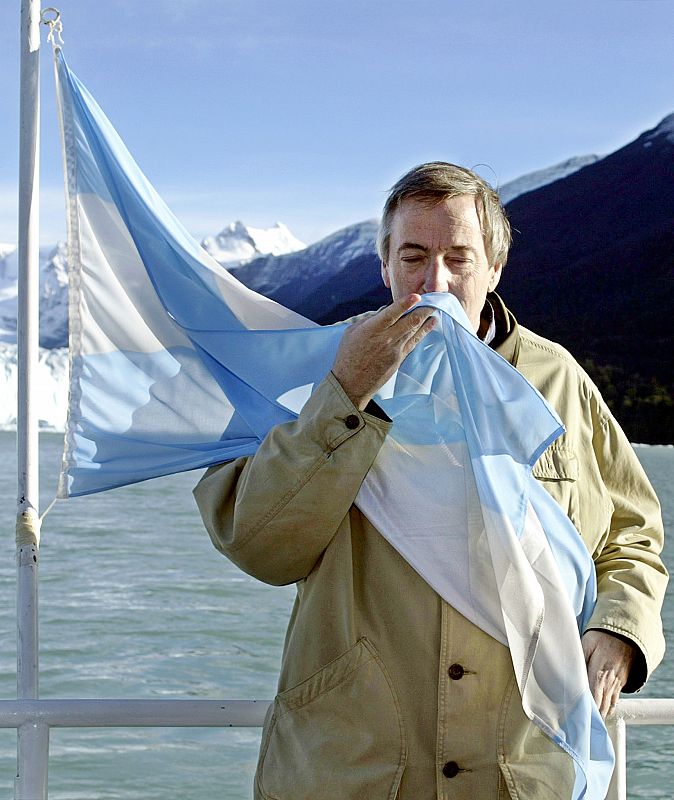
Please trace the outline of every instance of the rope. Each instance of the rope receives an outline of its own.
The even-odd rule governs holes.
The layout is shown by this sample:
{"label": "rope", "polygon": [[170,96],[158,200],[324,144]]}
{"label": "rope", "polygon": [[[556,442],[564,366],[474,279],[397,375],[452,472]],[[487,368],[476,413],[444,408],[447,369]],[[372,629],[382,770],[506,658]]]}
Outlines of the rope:
{"label": "rope", "polygon": [[40,524],[42,523],[47,515],[51,510],[55,504],[58,498],[54,497],[49,505],[43,513],[39,516],[39,520]]}
{"label": "rope", "polygon": [[[55,48],[63,44],[62,31],[61,14],[59,10],[53,7],[47,7],[41,10],[40,18],[42,23],[49,27],[49,32],[47,40]],[[48,17],[48,13],[53,13],[54,17]]]}

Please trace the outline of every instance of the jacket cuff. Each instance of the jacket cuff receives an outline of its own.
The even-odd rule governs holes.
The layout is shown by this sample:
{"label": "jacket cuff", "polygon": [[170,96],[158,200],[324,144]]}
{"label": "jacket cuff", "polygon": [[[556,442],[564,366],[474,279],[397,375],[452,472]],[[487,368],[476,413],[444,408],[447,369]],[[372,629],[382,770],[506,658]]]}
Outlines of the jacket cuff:
{"label": "jacket cuff", "polygon": [[640,690],[646,682],[650,675],[660,662],[664,654],[664,640],[662,636],[659,619],[654,621],[652,635],[643,636],[643,632],[648,630],[648,626],[643,624],[643,618],[640,625],[632,622],[624,613],[624,608],[613,613],[604,606],[611,605],[611,601],[602,604],[601,596],[585,630],[596,629],[603,630],[627,641],[635,647],[636,652],[634,661],[627,681],[622,691],[626,693],[632,693]]}
{"label": "jacket cuff", "polygon": [[301,411],[298,421],[311,420],[311,426],[318,426],[327,451],[333,451],[346,441],[367,427],[373,429],[376,434],[377,451],[393,423],[384,412],[372,401],[368,405],[364,411],[359,410],[345,392],[334,374],[330,372],[318,386]]}
{"label": "jacket cuff", "polygon": [[644,650],[642,645],[631,636],[626,635],[625,633],[604,627],[590,626],[585,630],[600,630],[610,634],[633,646],[635,655],[633,663],[625,685],[621,688],[621,692],[628,693],[638,692],[642,688],[646,681],[649,674],[647,668]]}

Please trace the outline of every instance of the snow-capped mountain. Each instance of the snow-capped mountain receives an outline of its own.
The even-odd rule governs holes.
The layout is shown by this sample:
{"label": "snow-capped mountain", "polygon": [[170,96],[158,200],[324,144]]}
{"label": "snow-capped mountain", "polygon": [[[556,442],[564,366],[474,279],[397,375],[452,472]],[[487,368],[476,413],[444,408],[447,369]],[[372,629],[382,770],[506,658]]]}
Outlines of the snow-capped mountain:
{"label": "snow-capped mountain", "polygon": [[[35,396],[40,429],[60,431],[64,429],[67,410],[68,340],[67,323],[68,289],[67,282],[67,245],[59,242],[56,246],[40,248],[39,256],[40,278],[40,347],[36,378],[37,388]],[[18,255],[16,246],[1,244],[0,249],[0,429],[13,429],[16,425],[17,361],[17,297]]]}
{"label": "snow-capped mountain", "polygon": [[[298,252],[276,257],[257,258],[235,271],[236,276],[249,287],[291,308],[308,317],[324,323],[334,322],[366,309],[385,304],[389,299],[389,293],[382,284],[375,249],[378,220],[370,220],[345,228]],[[573,158],[543,170],[538,170],[506,184],[499,190],[504,203],[520,195],[565,177],[598,160],[598,156],[590,155]]]}
{"label": "snow-capped mountain", "polygon": [[[68,304],[67,244],[60,242],[53,246],[40,248],[39,266],[40,272],[40,345],[49,349],[68,346],[67,312]],[[306,246],[296,238],[284,224],[278,223],[267,229],[249,227],[239,221],[227,226],[216,236],[206,238],[202,244],[214,258],[227,268],[237,267],[262,254],[280,255],[300,250]],[[15,343],[17,326],[18,256],[16,245],[0,244],[0,342]]]}
{"label": "snow-capped mountain", "polygon": [[535,190],[574,173],[586,166],[597,162],[602,157],[592,154],[571,158],[550,167],[528,173],[503,185],[498,191],[501,201],[505,205],[522,194]]}
{"label": "snow-capped mountain", "polygon": [[256,228],[246,225],[239,220],[228,225],[216,235],[207,237],[201,242],[203,248],[221,264],[229,268],[233,268],[249,262],[260,255],[268,255],[275,256],[298,251],[304,249],[306,245],[294,236],[284,223],[277,222],[270,228]]}
{"label": "snow-capped mountain", "polygon": [[[307,299],[308,306],[303,312],[313,314],[321,298],[310,300],[317,287],[340,273],[346,265],[361,256],[374,254],[377,220],[369,220],[343,229],[308,247],[295,237],[285,225],[279,222],[268,228],[256,228],[237,221],[226,226],[218,234],[204,238],[202,245],[219,263],[231,270],[248,286],[283,303],[296,305]],[[40,248],[40,345],[47,348],[67,347],[67,246],[60,241],[54,246]],[[0,342],[16,343],[17,307],[17,250],[15,245],[0,243]],[[584,156],[571,159],[544,170],[533,172],[503,186],[500,191],[504,202],[569,174],[596,160],[597,156]]]}
{"label": "snow-capped mountain", "polygon": [[[60,242],[53,246],[40,248],[39,255],[40,287],[40,343],[43,348],[67,347],[67,318],[68,296],[67,265],[67,246]],[[18,278],[18,255],[16,245],[0,245],[0,342],[16,343]]]}
{"label": "snow-capped mountain", "polygon": [[58,348],[67,346],[68,336],[67,308],[68,298],[67,245],[60,241],[51,252],[41,271],[40,292],[40,343],[43,348]]}
{"label": "snow-capped mountain", "polygon": [[[601,332],[589,332],[589,321],[594,321],[615,338],[613,326],[604,324],[608,315],[648,290],[646,309],[657,326],[652,330],[643,319],[640,324],[649,336],[632,338],[643,363],[648,342],[660,342],[657,324],[668,315],[658,310],[671,294],[670,283],[656,278],[671,273],[673,185],[664,164],[670,164],[674,139],[674,113],[630,144],[606,157],[580,156],[525,175],[504,185],[499,191],[519,235],[502,284],[512,307],[525,320],[545,334],[564,342],[563,332],[577,329],[586,340],[601,343]],[[331,322],[388,302],[388,292],[382,287],[374,244],[378,223],[373,219],[347,227],[306,248],[280,222],[268,229],[255,229],[236,221],[202,243],[205,249],[246,285],[320,322]],[[63,429],[67,391],[67,296],[66,247],[62,243],[40,250],[40,338],[42,346],[38,376],[39,417],[43,428]],[[16,325],[17,257],[15,245],[0,244],[0,429],[13,426],[16,415]],[[585,310],[585,317],[571,324],[583,304],[592,303],[599,292],[604,300],[604,311]],[[571,270],[578,292],[570,293],[561,287]],[[540,298],[557,297],[554,312]],[[653,278],[639,283],[639,276],[653,273]],[[561,330],[545,328],[557,319]],[[561,298],[572,304],[561,311]],[[612,345],[612,354],[621,350]]]}
{"label": "snow-capped mountain", "polygon": [[644,138],[643,147],[646,148],[652,146],[653,140],[662,137],[666,139],[669,144],[674,144],[674,112],[663,119],[655,129],[645,133]]}
{"label": "snow-capped mountain", "polygon": [[362,255],[372,255],[375,251],[375,239],[378,227],[378,220],[368,220],[342,229],[299,252],[287,254],[279,257],[270,256],[258,258],[236,270],[236,277],[249,287],[281,303],[295,308],[319,286],[341,271],[346,265]]}
{"label": "snow-capped mountain", "polygon": [[15,341],[16,337],[17,279],[17,250],[16,245],[0,244],[0,341]]}

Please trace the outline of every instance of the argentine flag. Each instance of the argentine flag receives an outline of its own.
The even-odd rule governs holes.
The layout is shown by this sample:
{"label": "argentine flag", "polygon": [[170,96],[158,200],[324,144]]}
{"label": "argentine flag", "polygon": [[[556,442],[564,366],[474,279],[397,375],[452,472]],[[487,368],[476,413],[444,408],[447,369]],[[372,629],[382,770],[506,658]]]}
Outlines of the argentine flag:
{"label": "argentine flag", "polygon": [[[59,492],[61,498],[83,495],[253,454],[271,427],[295,419],[311,392],[331,368],[345,325],[321,327],[242,286],[193,240],[150,185],[93,98],[66,65],[60,48],[54,49],[66,179],[69,252],[70,372],[69,412]],[[518,372],[478,339],[453,295],[425,295],[421,303],[435,308],[440,323],[408,357],[376,399],[395,423],[355,501],[375,526],[447,602],[510,649],[525,714],[572,757],[577,773],[572,799],[604,800],[613,765],[612,747],[589,691],[579,636],[591,612],[596,590],[593,563],[573,525],[530,474],[539,454],[564,430],[556,414]]]}

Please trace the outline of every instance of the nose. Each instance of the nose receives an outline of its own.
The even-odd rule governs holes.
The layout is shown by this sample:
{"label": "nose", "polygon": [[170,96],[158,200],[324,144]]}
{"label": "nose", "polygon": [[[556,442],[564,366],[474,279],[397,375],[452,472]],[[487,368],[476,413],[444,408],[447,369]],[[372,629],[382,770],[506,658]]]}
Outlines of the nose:
{"label": "nose", "polygon": [[436,292],[449,292],[450,273],[441,255],[437,257],[431,258],[427,266],[423,288],[425,293]]}

